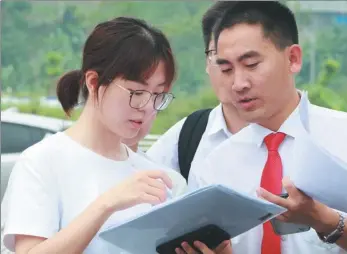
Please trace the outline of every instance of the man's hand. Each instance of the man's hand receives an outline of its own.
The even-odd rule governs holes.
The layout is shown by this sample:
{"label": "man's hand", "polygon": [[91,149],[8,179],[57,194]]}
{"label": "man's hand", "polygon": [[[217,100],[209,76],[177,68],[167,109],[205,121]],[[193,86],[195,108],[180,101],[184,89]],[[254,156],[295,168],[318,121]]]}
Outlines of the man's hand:
{"label": "man's hand", "polygon": [[281,221],[294,223],[308,225],[315,229],[318,232],[323,232],[331,228],[331,224],[336,226],[338,222],[339,217],[337,213],[333,210],[321,203],[317,201],[306,195],[295,187],[289,178],[283,178],[283,185],[289,196],[287,199],[282,198],[267,191],[263,189],[258,190],[257,192],[259,196],[271,202],[286,208],[288,211],[284,213],[277,217]]}
{"label": "man's hand", "polygon": [[[199,241],[195,241],[194,244],[194,246],[198,249],[204,254],[232,254],[231,241],[229,240],[225,240],[227,241],[224,241],[214,250],[209,249],[205,244]],[[176,254],[198,254],[188,243],[184,242],[182,244],[182,249],[178,248],[174,251],[176,251]]]}

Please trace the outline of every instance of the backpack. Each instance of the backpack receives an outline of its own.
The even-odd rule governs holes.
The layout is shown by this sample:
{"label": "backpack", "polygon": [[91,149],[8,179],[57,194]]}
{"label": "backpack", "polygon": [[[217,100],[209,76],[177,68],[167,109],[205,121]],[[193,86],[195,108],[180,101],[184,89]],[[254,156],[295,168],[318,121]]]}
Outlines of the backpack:
{"label": "backpack", "polygon": [[178,158],[181,174],[188,182],[189,170],[190,172],[191,163],[195,155],[196,151],[198,147],[203,134],[205,132],[208,121],[209,115],[212,109],[203,109],[196,111],[189,115],[184,123],[180,132],[178,143]]}

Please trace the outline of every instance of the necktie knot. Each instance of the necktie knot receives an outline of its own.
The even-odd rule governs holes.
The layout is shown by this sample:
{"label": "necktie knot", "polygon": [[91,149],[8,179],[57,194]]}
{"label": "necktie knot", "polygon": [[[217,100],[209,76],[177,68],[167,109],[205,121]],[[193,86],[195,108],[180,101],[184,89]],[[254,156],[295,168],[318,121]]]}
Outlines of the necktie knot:
{"label": "necktie knot", "polygon": [[286,134],[279,132],[277,133],[272,133],[268,135],[264,138],[264,141],[269,152],[270,151],[278,151],[278,149],[280,145],[283,141],[286,135]]}

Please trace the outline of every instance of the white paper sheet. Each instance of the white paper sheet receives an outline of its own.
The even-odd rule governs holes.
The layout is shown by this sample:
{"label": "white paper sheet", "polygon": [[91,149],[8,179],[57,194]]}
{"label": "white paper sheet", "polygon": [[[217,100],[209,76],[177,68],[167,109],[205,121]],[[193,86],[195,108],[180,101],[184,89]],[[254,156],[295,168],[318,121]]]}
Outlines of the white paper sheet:
{"label": "white paper sheet", "polygon": [[[347,212],[347,163],[331,154],[318,144],[308,135],[303,135],[295,140],[294,155],[294,167],[290,177],[295,186],[313,198],[327,205],[332,208],[345,212]],[[346,159],[347,157],[347,150],[346,152]]]}

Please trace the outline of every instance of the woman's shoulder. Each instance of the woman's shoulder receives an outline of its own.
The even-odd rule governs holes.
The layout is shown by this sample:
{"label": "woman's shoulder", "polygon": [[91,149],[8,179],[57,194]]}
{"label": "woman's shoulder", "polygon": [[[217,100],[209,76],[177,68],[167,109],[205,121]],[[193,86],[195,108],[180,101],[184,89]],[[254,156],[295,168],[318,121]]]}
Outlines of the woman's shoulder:
{"label": "woman's shoulder", "polygon": [[24,156],[31,156],[40,155],[40,156],[49,154],[54,152],[62,146],[62,143],[64,139],[63,135],[65,135],[63,133],[59,132],[45,137],[40,141],[29,147],[22,152],[23,157]]}
{"label": "woman's shoulder", "polygon": [[61,151],[64,145],[64,134],[60,133],[56,133],[45,137],[45,138],[24,150],[20,155],[16,163],[16,166],[23,165],[40,165],[43,167],[50,165],[57,159],[62,156]]}

